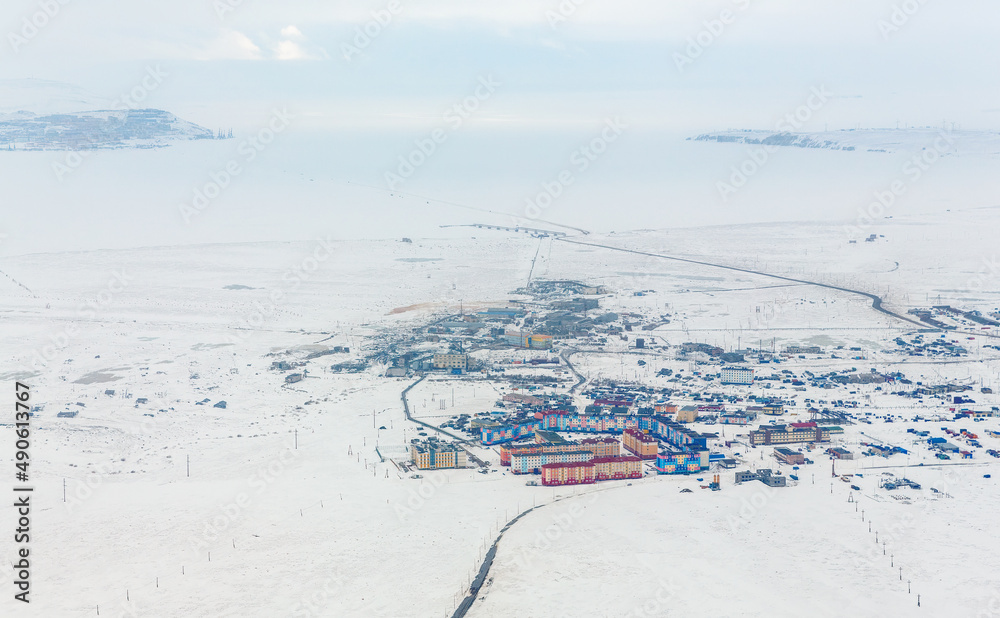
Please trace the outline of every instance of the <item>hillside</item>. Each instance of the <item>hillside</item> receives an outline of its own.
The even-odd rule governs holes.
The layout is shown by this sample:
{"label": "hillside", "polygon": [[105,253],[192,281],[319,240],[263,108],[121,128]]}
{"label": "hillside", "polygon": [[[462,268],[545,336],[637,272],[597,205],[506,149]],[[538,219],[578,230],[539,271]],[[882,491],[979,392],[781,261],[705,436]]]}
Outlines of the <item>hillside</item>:
{"label": "hillside", "polygon": [[851,129],[817,132],[797,132],[762,130],[732,130],[698,135],[688,140],[726,143],[850,151],[883,152],[887,153],[919,151],[934,147],[943,151],[952,151],[956,154],[967,154],[994,155],[1000,154],[1000,133],[989,131],[968,131],[934,127],[922,127],[905,129]]}
{"label": "hillside", "polygon": [[86,150],[120,148],[149,148],[166,146],[172,141],[214,138],[213,131],[181,119],[169,112],[157,109],[135,109],[70,84],[41,80],[1,80],[0,85],[0,146],[10,150]]}

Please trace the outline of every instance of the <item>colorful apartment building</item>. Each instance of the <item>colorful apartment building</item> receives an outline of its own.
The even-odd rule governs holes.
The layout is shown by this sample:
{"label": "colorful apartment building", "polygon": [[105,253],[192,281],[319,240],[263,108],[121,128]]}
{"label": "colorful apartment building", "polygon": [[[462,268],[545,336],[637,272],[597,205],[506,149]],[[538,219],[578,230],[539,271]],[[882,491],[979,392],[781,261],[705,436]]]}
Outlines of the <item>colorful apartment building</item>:
{"label": "colorful apartment building", "polygon": [[659,450],[659,440],[655,437],[634,429],[627,429],[622,435],[622,445],[624,449],[636,456],[644,460],[655,460]]}
{"label": "colorful apartment building", "polygon": [[522,438],[532,436],[537,428],[539,428],[540,423],[527,423],[511,426],[483,427],[481,430],[481,441],[483,445],[493,445],[516,440]]}
{"label": "colorful apartment building", "polygon": [[595,458],[590,462],[595,466],[594,472],[595,481],[625,479],[635,479],[642,478],[642,461],[639,457],[629,456],[623,456],[619,457],[609,457]]}
{"label": "colorful apartment building", "polygon": [[512,452],[510,467],[513,474],[539,474],[543,466],[554,463],[573,463],[588,462],[594,458],[592,452],[584,450],[543,452],[535,453],[522,453]]}
{"label": "colorful apartment building", "polygon": [[675,414],[678,410],[678,405],[668,402],[656,402],[653,407],[654,407],[654,412],[658,414]]}
{"label": "colorful apartment building", "polygon": [[707,438],[666,417],[658,416],[594,415],[577,415],[559,411],[547,411],[542,416],[540,425],[546,429],[592,433],[623,433],[630,429],[646,433],[650,436],[667,444],[668,448],[656,456],[657,470],[664,474],[673,474],[695,472],[708,469],[708,459]]}
{"label": "colorful apartment building", "polygon": [[511,466],[512,455],[527,455],[576,451],[586,450],[578,444],[574,442],[565,442],[557,444],[550,443],[540,444],[514,445],[502,445],[500,448],[500,463],[504,466]]}
{"label": "colorful apartment building", "polygon": [[607,438],[591,438],[582,440],[580,443],[582,449],[589,450],[593,453],[595,458],[608,457],[618,457],[621,453],[621,443],[617,440],[608,436]]}
{"label": "colorful apartment building", "polygon": [[708,450],[698,451],[665,450],[658,454],[654,465],[659,474],[682,474],[702,471],[709,469],[709,454]]}
{"label": "colorful apartment building", "polygon": [[675,446],[687,450],[700,450],[707,449],[707,441],[706,437],[666,418],[655,416],[640,420],[640,428],[646,430],[650,433]]}
{"label": "colorful apartment building", "polygon": [[430,469],[463,468],[467,466],[467,452],[455,444],[445,442],[428,441],[411,444],[411,457],[417,468],[425,470]]}
{"label": "colorful apartment building", "polygon": [[592,433],[622,433],[625,429],[638,427],[639,419],[635,416],[599,414],[579,415],[558,411],[545,412],[542,424],[542,428],[562,431]]}
{"label": "colorful apartment building", "polygon": [[600,438],[573,442],[565,441],[553,443],[532,444],[524,445],[502,445],[500,449],[500,465],[512,466],[512,459],[515,455],[520,456],[586,451],[590,453],[592,458],[615,457],[620,455],[620,443],[612,438]]}
{"label": "colorful apartment building", "polygon": [[554,486],[584,484],[591,484],[595,482],[595,464],[588,462],[567,462],[548,464],[544,465],[541,472],[542,476],[542,484],[546,486]]}

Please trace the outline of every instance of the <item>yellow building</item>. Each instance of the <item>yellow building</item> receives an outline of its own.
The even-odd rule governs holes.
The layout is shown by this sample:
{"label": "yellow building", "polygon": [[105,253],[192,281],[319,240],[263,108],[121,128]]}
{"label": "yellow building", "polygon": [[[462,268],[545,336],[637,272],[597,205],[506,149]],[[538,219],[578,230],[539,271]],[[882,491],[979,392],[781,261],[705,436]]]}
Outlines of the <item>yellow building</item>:
{"label": "yellow building", "polygon": [[551,335],[533,334],[528,337],[528,347],[532,349],[551,349],[553,345],[553,338]]}
{"label": "yellow building", "polygon": [[463,468],[467,466],[467,454],[465,450],[452,443],[442,443],[435,440],[411,444],[411,456],[417,468],[424,469]]}
{"label": "yellow building", "polygon": [[695,422],[698,414],[697,408],[694,406],[683,406],[677,413],[676,422],[681,423],[690,423]]}
{"label": "yellow building", "polygon": [[445,354],[435,354],[433,358],[434,367],[438,369],[459,369],[466,370],[468,367],[468,355],[463,353],[449,353]]}

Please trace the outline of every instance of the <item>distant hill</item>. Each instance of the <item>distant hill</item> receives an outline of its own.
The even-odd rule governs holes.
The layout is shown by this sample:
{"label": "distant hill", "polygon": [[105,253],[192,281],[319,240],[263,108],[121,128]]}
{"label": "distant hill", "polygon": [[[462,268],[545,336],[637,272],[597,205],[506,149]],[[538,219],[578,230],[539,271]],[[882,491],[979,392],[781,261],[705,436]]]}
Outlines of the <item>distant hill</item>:
{"label": "distant hill", "polygon": [[1000,155],[1000,132],[982,131],[948,130],[942,128],[922,127],[906,129],[858,129],[818,132],[788,132],[761,130],[732,130],[698,135],[688,140],[726,143],[850,151],[883,152],[915,152],[931,148],[962,154]]}
{"label": "distant hill", "polygon": [[57,82],[30,79],[26,80],[0,80],[0,149],[29,150],[80,150],[122,148],[153,148],[167,146],[171,141],[203,139],[211,139],[215,137],[211,130],[181,119],[169,112],[156,109],[127,109],[114,105],[112,101],[73,85]]}
{"label": "distant hill", "polygon": [[154,109],[124,110],[123,111],[101,110],[42,116],[38,116],[30,112],[21,112],[0,116],[0,145],[9,144],[20,150],[50,150],[161,147],[173,140],[214,139],[211,130],[183,120],[168,112]]}

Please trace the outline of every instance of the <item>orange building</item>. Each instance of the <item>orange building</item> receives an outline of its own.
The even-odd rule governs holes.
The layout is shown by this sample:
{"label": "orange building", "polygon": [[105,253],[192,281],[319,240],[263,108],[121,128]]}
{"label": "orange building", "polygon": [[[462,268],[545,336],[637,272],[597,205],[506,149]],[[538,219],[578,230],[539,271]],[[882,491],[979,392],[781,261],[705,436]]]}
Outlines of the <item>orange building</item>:
{"label": "orange building", "polygon": [[640,458],[649,460],[656,459],[659,447],[659,441],[654,437],[650,435],[634,429],[626,429],[622,435],[622,444],[627,451]]}
{"label": "orange building", "polygon": [[616,457],[620,455],[621,442],[613,438],[609,437],[607,438],[599,438],[585,439],[580,442],[580,448],[591,451],[595,457]]}
{"label": "orange building", "polygon": [[590,484],[595,482],[595,464],[588,462],[565,462],[542,465],[542,485],[550,486],[584,484]]}
{"label": "orange building", "polygon": [[638,478],[642,478],[642,461],[639,457],[629,456],[615,457],[596,458],[590,462],[595,466],[594,474],[596,481],[617,479]]}

